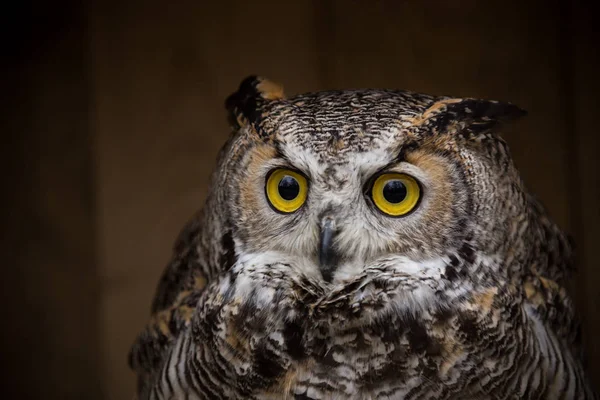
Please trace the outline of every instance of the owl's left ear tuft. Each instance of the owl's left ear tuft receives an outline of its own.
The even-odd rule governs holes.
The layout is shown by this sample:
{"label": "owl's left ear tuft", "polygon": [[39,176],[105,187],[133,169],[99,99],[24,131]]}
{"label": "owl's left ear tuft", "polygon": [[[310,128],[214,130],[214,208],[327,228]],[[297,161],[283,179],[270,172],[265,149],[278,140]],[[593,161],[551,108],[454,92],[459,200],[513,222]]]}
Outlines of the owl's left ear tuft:
{"label": "owl's left ear tuft", "polygon": [[469,119],[474,121],[481,120],[488,120],[505,121],[514,120],[526,115],[526,111],[511,103],[489,100],[466,98],[448,105],[447,111],[455,114],[458,119]]}
{"label": "owl's left ear tuft", "polygon": [[249,123],[257,123],[261,118],[261,106],[266,102],[285,98],[282,86],[262,77],[254,76],[249,76],[242,81],[237,91],[229,96],[226,101],[225,105],[229,115],[230,124],[236,129],[244,126]]}
{"label": "owl's left ear tuft", "polygon": [[465,129],[472,133],[477,133],[494,129],[499,124],[514,120],[526,115],[526,111],[511,103],[498,101],[467,98],[445,98],[434,103],[421,115],[414,120],[416,125],[421,125],[425,124],[430,125],[433,130],[439,132],[451,132],[457,129],[464,132]]}

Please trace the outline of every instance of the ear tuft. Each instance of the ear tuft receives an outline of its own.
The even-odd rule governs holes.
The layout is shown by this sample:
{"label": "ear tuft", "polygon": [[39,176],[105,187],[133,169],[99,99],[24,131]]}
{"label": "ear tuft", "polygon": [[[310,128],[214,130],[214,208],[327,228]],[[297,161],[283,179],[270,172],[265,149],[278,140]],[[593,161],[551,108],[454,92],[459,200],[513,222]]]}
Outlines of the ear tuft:
{"label": "ear tuft", "polygon": [[249,76],[242,81],[237,91],[228,97],[225,103],[226,108],[228,112],[230,124],[236,129],[245,126],[248,122],[253,123],[258,122],[261,114],[260,109],[263,104],[268,101],[283,99],[284,97],[283,87],[273,82],[261,77],[255,76]]}
{"label": "ear tuft", "polygon": [[506,102],[468,98],[445,98],[434,103],[422,114],[418,117],[413,119],[414,126],[426,125],[430,127],[432,131],[437,132],[447,131],[450,126],[455,126],[462,127],[461,131],[466,130],[475,133],[491,130],[499,124],[517,119],[527,114],[527,112],[514,104]]}
{"label": "ear tuft", "polygon": [[261,97],[267,100],[279,100],[285,98],[283,86],[279,84],[264,78],[259,78],[256,84],[256,88]]}
{"label": "ear tuft", "polygon": [[451,104],[447,108],[448,112],[454,113],[459,118],[478,120],[486,120],[507,121],[514,120],[526,115],[526,111],[511,103],[489,100],[484,100],[468,98]]}

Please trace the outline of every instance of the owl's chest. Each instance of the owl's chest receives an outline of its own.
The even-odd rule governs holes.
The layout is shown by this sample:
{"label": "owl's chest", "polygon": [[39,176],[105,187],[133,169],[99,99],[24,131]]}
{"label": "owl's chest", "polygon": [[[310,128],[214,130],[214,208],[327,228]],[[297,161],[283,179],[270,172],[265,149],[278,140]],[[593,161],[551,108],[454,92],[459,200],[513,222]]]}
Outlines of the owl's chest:
{"label": "owl's chest", "polygon": [[[516,368],[519,355],[530,354],[530,330],[523,324],[519,306],[515,312],[474,312],[470,309],[455,313],[443,312],[416,316],[390,312],[380,319],[357,318],[353,309],[337,308],[320,319],[310,314],[294,314],[282,306],[253,308],[241,303],[233,303],[227,307],[203,308],[188,330],[180,335],[181,348],[175,346],[165,376],[173,376],[181,387],[181,393],[215,393],[222,398],[250,398],[273,399],[281,398],[326,399],[344,398],[445,399],[457,398],[457,393],[469,393],[471,398],[483,398],[481,385],[490,385],[489,391],[500,392],[498,398],[518,383]],[[349,312],[338,318],[344,310]]]}
{"label": "owl's chest", "polygon": [[[534,383],[523,388],[520,384],[522,376],[518,371],[521,365],[533,365],[518,358],[537,350],[529,344],[526,326],[511,325],[511,329],[498,321],[477,322],[465,320],[457,324],[430,324],[420,319],[399,321],[391,320],[386,323],[368,327],[362,326],[333,334],[316,328],[311,330],[283,324],[269,333],[234,329],[227,324],[211,325],[213,334],[197,336],[188,331],[177,341],[164,371],[159,378],[158,387],[176,395],[157,398],[177,398],[184,393],[188,398],[317,399],[447,399],[466,398],[479,399],[496,398],[503,399],[520,390],[525,399],[527,393],[539,393],[541,376],[531,375]],[[540,371],[538,367],[528,372]]]}
{"label": "owl's chest", "polygon": [[418,393],[418,398],[440,398],[441,392],[431,388],[443,387],[445,383],[458,381],[461,376],[455,365],[467,358],[469,355],[446,338],[434,339],[432,330],[420,324],[408,330],[397,329],[392,324],[386,327],[359,328],[326,338],[308,337],[300,349],[292,350],[292,340],[287,340],[287,352],[281,354],[282,365],[286,366],[285,373],[267,390],[261,393],[260,398],[271,398],[276,393],[284,393],[301,398],[319,399],[342,398],[361,398],[368,399],[385,398],[396,399],[411,398]]}
{"label": "owl's chest", "polygon": [[[402,399],[411,390],[422,384],[422,379],[419,358],[415,355],[408,355],[398,346],[375,345],[370,351],[366,348],[358,349],[352,346],[345,348],[343,344],[332,346],[325,354],[309,357],[303,361],[293,364],[282,379],[280,388],[285,392],[298,398],[320,399],[339,398],[361,398],[365,399],[388,398],[395,398]],[[404,353],[403,358],[397,353]]]}

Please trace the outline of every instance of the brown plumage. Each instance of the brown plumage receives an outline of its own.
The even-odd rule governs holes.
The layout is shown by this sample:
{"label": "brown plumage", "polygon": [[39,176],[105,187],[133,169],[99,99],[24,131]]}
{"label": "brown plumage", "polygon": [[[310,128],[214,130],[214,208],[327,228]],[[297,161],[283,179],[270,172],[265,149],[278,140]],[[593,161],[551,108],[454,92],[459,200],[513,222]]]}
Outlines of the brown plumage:
{"label": "brown plumage", "polygon": [[514,399],[593,398],[580,358],[580,335],[573,304],[564,289],[571,272],[571,248],[567,238],[526,190],[498,132],[503,122],[524,113],[514,105],[492,101],[438,97],[393,90],[361,90],[312,93],[286,99],[279,85],[251,76],[227,102],[233,133],[221,152],[206,205],[182,232],[157,291],[149,324],[132,348],[130,363],[138,374],[140,399],[287,398],[310,399]]}

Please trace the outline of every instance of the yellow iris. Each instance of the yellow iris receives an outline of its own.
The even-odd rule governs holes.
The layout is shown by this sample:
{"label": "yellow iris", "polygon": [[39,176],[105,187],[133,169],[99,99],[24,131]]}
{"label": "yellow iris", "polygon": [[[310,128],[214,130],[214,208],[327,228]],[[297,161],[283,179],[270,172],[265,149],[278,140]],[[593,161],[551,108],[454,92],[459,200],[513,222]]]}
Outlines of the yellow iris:
{"label": "yellow iris", "polygon": [[306,202],[308,185],[305,177],[298,173],[287,169],[275,169],[268,177],[265,189],[268,200],[274,209],[283,213],[291,213],[297,210]]}
{"label": "yellow iris", "polygon": [[379,176],[375,181],[372,188],[372,198],[375,205],[385,214],[396,217],[406,215],[416,207],[420,198],[420,187],[417,181],[409,175],[398,173],[387,173]]}

